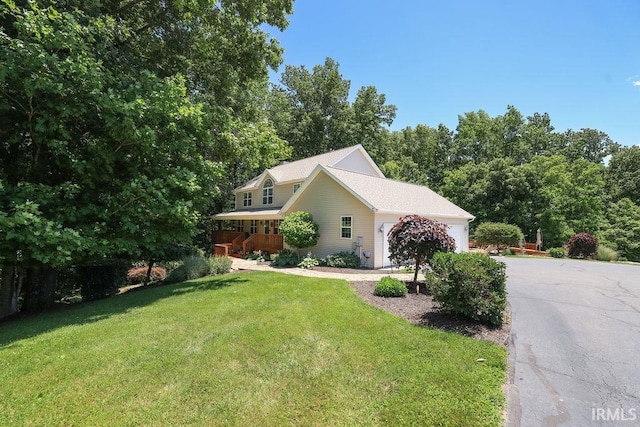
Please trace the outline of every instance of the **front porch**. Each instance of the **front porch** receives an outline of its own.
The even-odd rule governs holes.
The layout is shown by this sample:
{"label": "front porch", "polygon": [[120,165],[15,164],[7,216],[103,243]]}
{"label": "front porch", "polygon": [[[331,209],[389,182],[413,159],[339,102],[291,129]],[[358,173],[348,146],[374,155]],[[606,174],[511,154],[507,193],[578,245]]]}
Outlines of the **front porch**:
{"label": "front porch", "polygon": [[281,235],[277,234],[271,234],[257,233],[251,234],[240,231],[218,230],[211,233],[211,237],[213,253],[217,256],[237,256],[241,257],[246,254],[256,251],[266,252],[270,254],[276,253],[283,249],[283,239]]}

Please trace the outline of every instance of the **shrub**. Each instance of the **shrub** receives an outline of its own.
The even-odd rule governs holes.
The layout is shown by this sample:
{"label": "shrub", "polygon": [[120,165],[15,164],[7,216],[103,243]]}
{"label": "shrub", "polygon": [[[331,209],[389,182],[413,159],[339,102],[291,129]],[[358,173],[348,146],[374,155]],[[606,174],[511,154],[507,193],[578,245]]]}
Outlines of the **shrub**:
{"label": "shrub", "polygon": [[258,262],[262,262],[267,261],[271,259],[270,255],[266,252],[265,252],[258,250],[259,251],[254,251],[250,253],[245,254],[242,259],[249,260],[255,260]]}
{"label": "shrub", "polygon": [[189,256],[183,258],[179,265],[172,265],[173,268],[170,272],[165,280],[168,283],[176,283],[207,276],[211,271],[211,265],[209,260],[203,256],[197,255]]}
{"label": "shrub", "polygon": [[431,271],[425,271],[426,285],[433,295],[434,300],[440,304],[443,311],[472,320],[496,326],[502,324],[504,311],[506,304],[506,285],[505,264],[497,261],[485,255],[469,253],[438,253],[430,260]]}
{"label": "shrub", "polygon": [[523,238],[523,234],[520,228],[514,225],[503,223],[486,222],[479,225],[475,232],[475,238],[479,244],[495,245],[498,249],[505,246],[517,246]]}
{"label": "shrub", "polygon": [[608,247],[602,246],[598,246],[597,252],[596,255],[596,259],[600,261],[604,261],[609,262],[618,260],[618,255],[616,251],[615,250]]}
{"label": "shrub", "polygon": [[374,295],[385,297],[399,297],[407,295],[407,287],[405,283],[395,278],[388,276],[384,276],[376,285],[374,291]]}
{"label": "shrub", "polygon": [[550,248],[548,252],[551,257],[558,258],[564,258],[566,255],[565,249],[560,247],[555,247],[557,248]]}
{"label": "shrub", "polygon": [[330,267],[343,268],[360,268],[361,264],[361,260],[358,255],[353,252],[342,251],[337,253],[329,255],[322,260],[322,264]]}
{"label": "shrub", "polygon": [[186,272],[187,280],[203,277],[209,274],[209,264],[206,258],[202,256],[194,256],[196,255],[183,258],[183,265]]}
{"label": "shrub", "polygon": [[176,283],[183,282],[188,280],[187,274],[187,270],[183,264],[182,264],[170,271],[164,283]]}
{"label": "shrub", "polygon": [[209,267],[209,273],[215,275],[220,275],[228,273],[231,269],[232,263],[232,259],[226,256],[214,256],[207,259]]}
{"label": "shrub", "polygon": [[127,272],[130,266],[129,262],[123,260],[115,259],[113,260],[105,260],[81,266],[78,269],[78,275],[81,286],[81,295],[83,301],[90,301],[108,297],[117,294],[120,287],[126,283]]}
{"label": "shrub", "polygon": [[283,249],[277,254],[271,255],[271,265],[276,267],[295,266],[300,262],[299,259],[298,254],[290,249]]}
{"label": "shrub", "polygon": [[313,256],[311,252],[309,252],[305,258],[298,264],[298,268],[299,267],[307,269],[311,269],[314,267],[319,265],[319,261]]}
{"label": "shrub", "polygon": [[585,232],[573,235],[569,240],[568,245],[568,255],[572,258],[583,258],[592,257],[596,255],[598,244],[597,238]]}
{"label": "shrub", "polygon": [[[130,268],[127,274],[127,283],[132,284],[144,283],[148,270],[148,266],[144,266]],[[152,282],[165,280],[164,279],[168,276],[166,271],[163,267],[157,266],[152,268],[150,278]]]}

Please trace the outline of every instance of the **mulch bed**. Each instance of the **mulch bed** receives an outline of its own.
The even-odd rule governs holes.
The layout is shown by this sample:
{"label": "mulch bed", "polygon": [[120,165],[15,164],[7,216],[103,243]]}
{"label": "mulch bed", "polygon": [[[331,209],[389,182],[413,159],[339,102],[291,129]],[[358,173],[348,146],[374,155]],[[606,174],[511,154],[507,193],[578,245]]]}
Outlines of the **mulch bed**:
{"label": "mulch bed", "polygon": [[406,297],[386,298],[375,296],[373,292],[376,285],[376,281],[349,282],[355,290],[357,295],[370,304],[403,318],[414,324],[458,333],[478,339],[490,341],[506,348],[510,329],[510,310],[508,306],[505,315],[505,321],[501,327],[493,327],[452,317],[439,311],[431,295],[422,291],[416,295],[414,286],[409,286],[410,292]]}

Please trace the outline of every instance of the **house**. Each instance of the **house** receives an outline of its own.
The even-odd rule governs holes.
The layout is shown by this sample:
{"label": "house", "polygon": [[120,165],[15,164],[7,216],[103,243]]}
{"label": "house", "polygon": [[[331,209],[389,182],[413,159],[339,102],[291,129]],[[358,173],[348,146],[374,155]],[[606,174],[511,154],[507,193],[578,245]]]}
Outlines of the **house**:
{"label": "house", "polygon": [[256,250],[275,252],[286,246],[279,232],[279,224],[290,212],[303,211],[310,212],[319,226],[320,238],[317,245],[310,249],[316,257],[321,257],[341,251],[353,251],[361,257],[363,266],[375,268],[390,266],[387,234],[400,217],[409,214],[418,214],[447,224],[449,234],[455,239],[457,251],[467,250],[468,246],[468,223],[474,219],[472,215],[426,187],[387,179],[362,146],[356,145],[305,159],[282,164],[270,169],[235,190],[235,210],[215,215],[220,229],[212,234],[217,253],[249,252]]}

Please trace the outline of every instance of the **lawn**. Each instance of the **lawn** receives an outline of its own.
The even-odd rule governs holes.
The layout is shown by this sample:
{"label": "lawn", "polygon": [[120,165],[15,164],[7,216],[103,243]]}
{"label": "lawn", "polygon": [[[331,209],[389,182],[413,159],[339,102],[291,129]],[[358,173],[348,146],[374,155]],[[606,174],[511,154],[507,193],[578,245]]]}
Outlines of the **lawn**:
{"label": "lawn", "polygon": [[361,301],[345,281],[299,277],[275,273],[242,273],[203,279],[134,292],[0,325],[0,425],[82,426],[117,425],[411,425],[476,426],[501,425],[504,402],[502,391],[506,366],[506,350],[486,342],[416,326]]}

